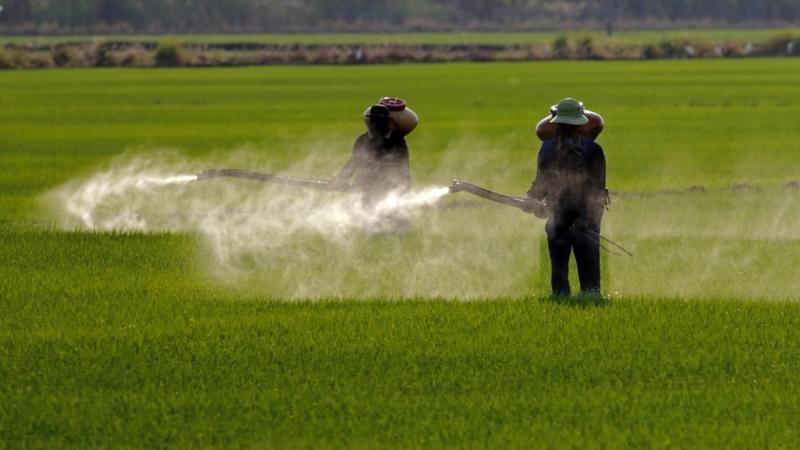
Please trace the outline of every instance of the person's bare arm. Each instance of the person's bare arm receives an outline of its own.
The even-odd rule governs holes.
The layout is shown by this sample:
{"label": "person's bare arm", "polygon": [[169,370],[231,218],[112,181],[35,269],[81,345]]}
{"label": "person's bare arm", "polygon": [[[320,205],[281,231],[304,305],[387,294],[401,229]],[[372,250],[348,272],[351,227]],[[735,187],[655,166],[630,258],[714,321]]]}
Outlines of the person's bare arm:
{"label": "person's bare arm", "polygon": [[582,125],[580,133],[584,136],[588,137],[593,140],[595,140],[603,130],[604,126],[604,121],[602,117],[597,113],[587,110],[584,113],[589,120],[586,124]]}
{"label": "person's bare arm", "polygon": [[548,115],[537,123],[536,130],[536,134],[538,138],[542,141],[556,137],[557,131],[557,124],[553,123],[549,123],[552,118],[552,115]]}
{"label": "person's bare arm", "polygon": [[[586,110],[584,113],[589,121],[580,127],[580,134],[593,140],[597,138],[602,131],[604,126],[604,122],[602,116],[592,111]],[[539,121],[536,127],[536,134],[539,139],[543,141],[550,139],[555,138],[557,133],[557,124],[549,122],[553,117],[550,115]]]}

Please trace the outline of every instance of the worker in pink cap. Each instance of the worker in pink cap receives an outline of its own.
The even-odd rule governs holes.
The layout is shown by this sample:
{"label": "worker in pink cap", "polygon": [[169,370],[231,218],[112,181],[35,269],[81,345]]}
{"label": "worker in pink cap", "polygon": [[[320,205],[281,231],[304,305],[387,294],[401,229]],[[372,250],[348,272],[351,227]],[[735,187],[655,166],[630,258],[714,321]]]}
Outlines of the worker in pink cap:
{"label": "worker in pink cap", "polygon": [[356,139],[350,159],[333,180],[333,185],[340,188],[363,192],[363,199],[366,206],[374,205],[391,193],[403,193],[409,191],[411,184],[409,162],[409,152],[405,137],[414,130],[418,122],[418,117],[401,99],[386,97],[370,107],[362,114],[368,130]]}

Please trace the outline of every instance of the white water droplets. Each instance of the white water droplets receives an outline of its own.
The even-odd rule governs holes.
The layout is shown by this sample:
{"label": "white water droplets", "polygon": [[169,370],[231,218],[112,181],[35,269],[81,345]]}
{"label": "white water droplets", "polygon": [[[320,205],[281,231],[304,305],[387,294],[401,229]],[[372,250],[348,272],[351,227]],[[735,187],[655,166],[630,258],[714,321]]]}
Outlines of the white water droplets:
{"label": "white water droplets", "polygon": [[449,193],[449,187],[429,187],[417,192],[401,193],[391,193],[377,203],[374,209],[376,215],[381,216],[387,214],[391,214],[398,211],[407,211],[426,206],[430,206],[436,203],[445,195]]}
{"label": "white water droplets", "polygon": [[407,192],[393,192],[375,203],[364,203],[360,195],[324,191],[230,178],[199,179],[187,171],[199,172],[202,167],[183,161],[163,161],[156,156],[147,159],[137,158],[122,160],[84,180],[70,182],[51,194],[63,227],[107,231],[170,231],[198,233],[213,251],[217,261],[226,266],[236,266],[243,256],[266,258],[279,247],[295,245],[296,235],[309,233],[331,242],[349,246],[353,234],[381,233],[403,227],[425,207],[433,205],[449,192],[448,187],[433,187]]}
{"label": "white water droplets", "polygon": [[143,167],[139,169],[131,168],[113,169],[98,173],[83,182],[71,183],[61,188],[58,193],[66,215],[72,219],[78,218],[84,228],[104,230],[146,230],[148,226],[146,219],[135,209],[139,201],[129,201],[132,196],[151,196],[157,188],[184,184],[197,179],[195,175],[180,174],[165,170],[155,170]]}

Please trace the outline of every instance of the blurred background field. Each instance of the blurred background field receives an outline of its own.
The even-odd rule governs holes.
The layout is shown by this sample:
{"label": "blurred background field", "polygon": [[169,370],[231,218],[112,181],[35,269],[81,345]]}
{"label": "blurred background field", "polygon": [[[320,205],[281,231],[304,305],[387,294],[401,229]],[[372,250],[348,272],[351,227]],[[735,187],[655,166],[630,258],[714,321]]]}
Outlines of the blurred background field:
{"label": "blurred background field", "polygon": [[258,43],[281,44],[482,44],[533,44],[549,42],[561,36],[571,36],[590,37],[599,42],[642,44],[655,43],[666,40],[710,41],[715,43],[728,42],[762,42],[781,33],[799,33],[797,28],[785,27],[781,28],[733,29],[677,29],[616,31],[609,36],[606,31],[586,30],[520,32],[429,32],[361,33],[296,33],[262,34],[188,34],[172,35],[166,34],[144,35],[140,34],[128,35],[0,35],[0,43],[43,45],[71,42],[146,41],[159,41],[168,39],[189,43]]}
{"label": "blurred background field", "polygon": [[195,67],[285,65],[354,65],[459,62],[516,62],[558,60],[606,60],[709,59],[752,57],[791,57],[800,55],[800,34],[796,28],[783,29],[710,29],[608,32],[572,30],[541,32],[386,33],[348,33],[232,35],[85,35],[0,35],[0,69],[28,69],[102,67]]}

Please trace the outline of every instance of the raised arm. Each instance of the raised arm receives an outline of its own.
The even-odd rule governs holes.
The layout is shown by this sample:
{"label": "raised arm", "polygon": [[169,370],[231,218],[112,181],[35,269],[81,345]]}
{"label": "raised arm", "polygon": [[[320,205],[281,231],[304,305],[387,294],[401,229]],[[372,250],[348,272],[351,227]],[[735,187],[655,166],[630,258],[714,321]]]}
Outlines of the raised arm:
{"label": "raised arm", "polygon": [[[604,124],[603,118],[597,113],[587,110],[583,112],[589,121],[580,127],[580,134],[593,140],[595,140],[603,130]],[[557,124],[550,122],[552,115],[548,115],[548,116],[539,121],[536,127],[536,133],[538,138],[543,141],[550,139],[555,138],[557,134]]]}
{"label": "raised arm", "polygon": [[581,126],[581,134],[593,140],[597,138],[603,130],[604,126],[604,121],[601,115],[592,111],[586,111],[584,113],[589,120],[587,123]]}

